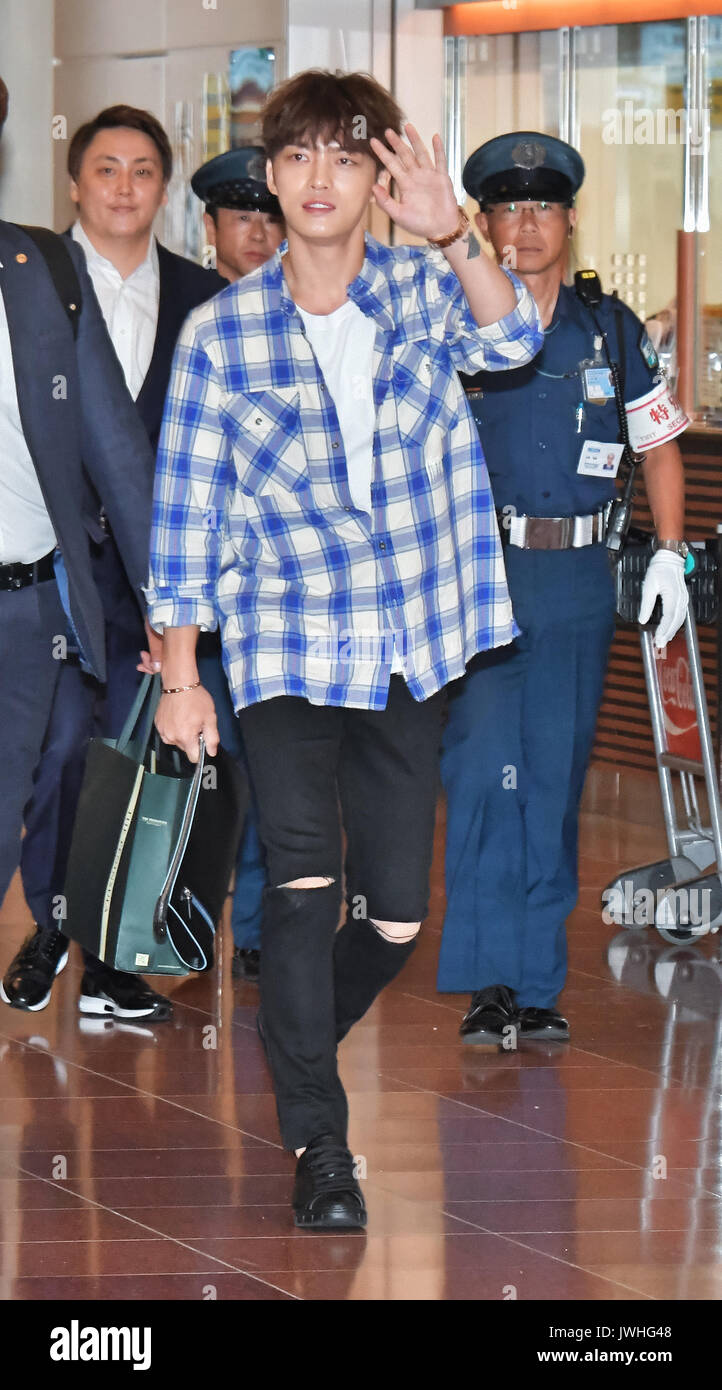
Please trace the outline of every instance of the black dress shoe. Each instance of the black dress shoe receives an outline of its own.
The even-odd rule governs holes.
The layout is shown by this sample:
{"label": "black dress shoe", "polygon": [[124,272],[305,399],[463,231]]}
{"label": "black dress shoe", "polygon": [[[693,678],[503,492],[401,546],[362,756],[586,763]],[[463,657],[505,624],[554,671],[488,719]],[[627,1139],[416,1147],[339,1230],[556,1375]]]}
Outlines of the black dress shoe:
{"label": "black dress shoe", "polygon": [[10,1006],[27,1011],[39,1011],[45,1008],[49,1001],[54,980],[67,964],[69,944],[59,929],[36,926],[34,933],[28,937],[10,965],[0,986],[0,997]]}
{"label": "black dress shoe", "polygon": [[521,1039],[534,1040],[569,1041],[569,1023],[557,1010],[532,1007],[526,1007],[519,1010],[519,1035]]}
{"label": "black dress shoe", "polygon": [[512,1036],[507,1030],[516,1025],[518,1014],[514,991],[503,985],[489,986],[473,994],[470,1007],[462,1022],[459,1035],[466,1044],[502,1044]]}
{"label": "black dress shoe", "polygon": [[367,1215],[364,1200],[353,1170],[353,1158],[345,1144],[331,1135],[322,1135],[311,1141],[298,1160],[292,1201],[296,1226],[317,1229],[357,1229],[366,1227]]}
{"label": "black dress shoe", "polygon": [[258,983],[260,967],[260,950],[235,947],[233,952],[231,968],[232,979],[243,979],[249,982]]}
{"label": "black dress shoe", "polygon": [[166,1021],[172,1017],[172,1005],[169,999],[153,991],[141,977],[102,965],[91,970],[86,970],[82,978],[79,1009],[82,1014],[99,1017],[114,1017],[118,1019],[149,1019],[155,1021]]}

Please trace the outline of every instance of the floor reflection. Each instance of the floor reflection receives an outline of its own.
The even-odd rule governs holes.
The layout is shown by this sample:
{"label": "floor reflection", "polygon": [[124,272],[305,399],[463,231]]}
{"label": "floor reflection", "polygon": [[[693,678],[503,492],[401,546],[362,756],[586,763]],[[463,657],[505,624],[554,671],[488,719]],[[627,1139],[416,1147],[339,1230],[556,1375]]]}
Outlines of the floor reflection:
{"label": "floor reflection", "polygon": [[[206,977],[166,982],[175,1002],[174,1023],[157,1027],[78,1017],[76,1001],[81,965],[73,956],[46,1012],[27,1016],[0,1006],[0,1293],[4,1299],[323,1299],[327,1300],[686,1299],[722,1297],[722,967],[719,935],[691,944],[666,942],[654,928],[628,930],[605,926],[600,914],[600,891],[630,863],[657,858],[665,845],[653,778],[619,777],[600,767],[589,778],[582,826],[580,902],[570,922],[570,975],[561,1003],[572,1023],[572,1045],[529,1043],[512,1052],[460,1046],[457,1029],[468,998],[436,994],[435,971],[443,904],[442,807],[432,885],[432,914],[410,967],[342,1046],[341,1068],[351,1101],[353,1153],[362,1161],[370,1222],[367,1235],[314,1235],[294,1230],[288,1213],[293,1161],[279,1147],[274,1101],[255,1029],[256,993],[251,985],[231,983],[225,930],[216,967]],[[15,883],[2,914],[0,969],[4,969],[28,928],[28,915]]]}

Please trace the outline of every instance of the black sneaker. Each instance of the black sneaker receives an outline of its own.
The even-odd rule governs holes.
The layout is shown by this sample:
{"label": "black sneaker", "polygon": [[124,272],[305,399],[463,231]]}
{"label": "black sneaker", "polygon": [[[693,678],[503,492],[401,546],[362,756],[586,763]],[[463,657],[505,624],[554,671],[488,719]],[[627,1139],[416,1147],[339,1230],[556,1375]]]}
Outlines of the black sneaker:
{"label": "black sneaker", "polygon": [[568,1042],[570,1037],[568,1021],[557,1010],[532,1007],[524,1007],[519,1012],[519,1035],[521,1039],[532,1040],[547,1040],[563,1042]]}
{"label": "black sneaker", "polygon": [[0,986],[0,998],[12,1007],[27,1011],[40,1011],[46,1007],[50,999],[53,981],[67,964],[69,943],[57,927],[47,928],[36,925],[34,933],[28,937],[10,965]]}
{"label": "black sneaker", "polygon": [[506,1045],[513,1051],[516,1041],[516,1036],[511,1030],[517,1027],[518,1013],[514,991],[503,985],[498,985],[485,988],[473,994],[470,1007],[462,1022],[460,1029],[460,1037],[466,1044],[487,1044]]}
{"label": "black sneaker", "polygon": [[172,1017],[172,1005],[169,999],[153,991],[141,977],[102,965],[92,970],[86,970],[82,978],[79,1009],[82,1014],[98,1017],[113,1017],[119,1019],[151,1019],[155,1021],[166,1021]]}
{"label": "black sneaker", "polygon": [[354,1173],[352,1156],[346,1145],[331,1135],[322,1135],[311,1141],[298,1160],[292,1201],[296,1226],[317,1229],[357,1229],[366,1227],[367,1215],[364,1200]]}
{"label": "black sneaker", "polygon": [[260,967],[260,950],[235,947],[233,952],[231,968],[232,979],[243,979],[249,982],[258,983]]}

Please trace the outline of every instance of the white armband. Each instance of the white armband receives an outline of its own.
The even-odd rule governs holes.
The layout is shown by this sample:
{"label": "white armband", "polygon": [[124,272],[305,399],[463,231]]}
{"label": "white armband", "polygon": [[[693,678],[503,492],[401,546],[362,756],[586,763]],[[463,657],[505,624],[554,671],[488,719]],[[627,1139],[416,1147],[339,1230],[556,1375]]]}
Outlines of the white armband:
{"label": "white armband", "polygon": [[625,408],[631,445],[635,452],[645,452],[677,437],[689,425],[689,420],[677,399],[672,395],[666,380],[662,379],[646,395],[626,404]]}

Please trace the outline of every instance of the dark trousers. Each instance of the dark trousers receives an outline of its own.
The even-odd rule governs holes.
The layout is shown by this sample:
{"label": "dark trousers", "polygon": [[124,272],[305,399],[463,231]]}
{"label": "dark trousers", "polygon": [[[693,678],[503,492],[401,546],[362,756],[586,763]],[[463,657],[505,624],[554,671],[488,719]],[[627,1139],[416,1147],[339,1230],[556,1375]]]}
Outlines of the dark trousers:
{"label": "dark trousers", "polygon": [[553,1007],[566,979],[566,918],[576,904],[578,886],[577,851],[579,805],[592,747],[614,622],[613,589],[606,550],[601,545],[567,552],[522,551],[509,545],[505,553],[512,603],[522,634],[512,645],[475,657],[463,679],[449,689],[449,719],[443,740],[442,773],[447,799],[446,906],[437,985],[441,991],[470,992],[502,983],[518,991],[520,1006]]}
{"label": "dark trousers", "polygon": [[[401,676],[392,676],[386,710],[369,711],[312,705],[304,699],[283,696],[241,710],[240,721],[259,810],[261,838],[266,849],[269,881],[262,931],[260,992],[265,1037],[273,1078],[284,1146],[298,1149],[323,1132],[345,1136],[347,1109],[336,1063],[336,1042],[365,1011],[406,960],[410,947],[386,942],[368,920],[417,922],[426,914],[437,795],[443,692],[422,703],[414,702]],[[343,878],[342,823],[346,833],[345,891],[348,917],[337,937]],[[331,879],[328,888],[295,889],[282,886],[304,877]]]}
{"label": "dark trousers", "polygon": [[40,754],[61,663],[58,659],[59,644],[56,639],[65,635],[66,623],[55,582],[51,580],[16,591],[0,592],[0,890],[0,906],[20,859],[24,807],[31,796],[33,773]]}
{"label": "dark trousers", "polygon": [[141,680],[136,668],[145,638],[143,623],[112,537],[108,536],[100,546],[92,545],[93,573],[102,599],[106,622],[107,685],[103,686],[82,671],[76,657],[70,656],[60,667],[42,749],[33,780],[32,799],[25,812],[25,834],[22,845],[21,872],[26,900],[35,920],[43,926],[60,925],[57,914],[58,896],[63,894],[69,852],[89,741],[93,736],[118,737]]}

